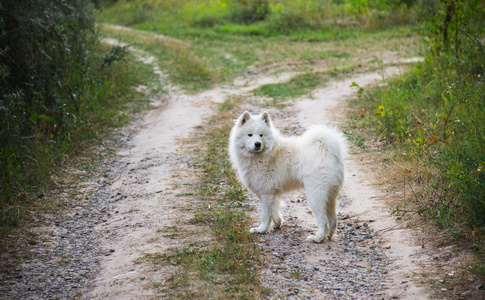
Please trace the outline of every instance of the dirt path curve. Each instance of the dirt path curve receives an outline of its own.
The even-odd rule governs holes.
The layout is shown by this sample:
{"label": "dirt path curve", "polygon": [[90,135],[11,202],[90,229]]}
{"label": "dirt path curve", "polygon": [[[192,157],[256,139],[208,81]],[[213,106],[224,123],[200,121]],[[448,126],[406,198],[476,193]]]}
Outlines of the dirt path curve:
{"label": "dirt path curve", "polygon": [[[191,204],[179,197],[196,179],[190,167],[191,158],[181,154],[179,140],[187,137],[194,128],[203,124],[205,118],[213,113],[214,103],[220,103],[229,95],[243,95],[259,85],[287,80],[292,74],[281,74],[277,77],[262,77],[236,80],[233,86],[216,88],[196,95],[186,95],[176,90],[159,99],[151,99],[155,108],[142,119],[125,128],[126,146],[119,150],[116,160],[111,166],[114,177],[104,188],[103,195],[111,195],[110,216],[94,228],[104,238],[100,245],[105,254],[100,260],[101,270],[83,297],[87,299],[145,299],[154,295],[153,284],[162,285],[170,274],[163,273],[147,275],[144,265],[133,263],[145,253],[163,252],[169,248],[181,244],[179,240],[160,234],[165,228],[188,222],[193,217],[189,214]],[[267,264],[262,273],[264,284],[274,290],[272,297],[320,299],[324,298],[347,299],[393,298],[408,299],[425,298],[423,290],[415,285],[408,277],[420,269],[414,262],[418,257],[420,247],[414,245],[411,231],[393,228],[395,223],[379,200],[384,195],[374,187],[365,164],[358,155],[349,155],[346,164],[346,180],[340,203],[339,224],[336,240],[323,244],[312,244],[303,242],[307,232],[315,229],[313,217],[306,206],[304,192],[286,196],[287,208],[285,214],[287,220],[282,229],[260,237],[260,244],[267,256]],[[314,91],[312,99],[301,99],[289,108],[270,111],[278,128],[289,126],[297,132],[304,126],[315,123],[340,122],[335,114],[341,113],[346,99],[356,92],[349,87],[353,80],[362,86],[374,83],[383,77],[378,72],[353,76],[348,79],[329,82],[326,87]],[[145,62],[152,64],[163,81],[165,77],[156,64],[156,60],[145,53],[137,52]],[[258,111],[263,108],[248,103],[245,109]],[[392,75],[398,72],[398,68],[388,68],[384,71]],[[259,215],[256,209],[255,221]],[[252,198],[257,207],[258,201]]]}

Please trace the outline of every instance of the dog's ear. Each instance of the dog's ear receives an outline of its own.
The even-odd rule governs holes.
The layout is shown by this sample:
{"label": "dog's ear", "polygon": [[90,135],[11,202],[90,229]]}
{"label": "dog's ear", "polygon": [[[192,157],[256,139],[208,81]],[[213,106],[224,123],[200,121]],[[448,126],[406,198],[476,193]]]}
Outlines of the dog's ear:
{"label": "dog's ear", "polygon": [[265,111],[263,112],[261,117],[264,122],[269,126],[271,125],[271,121],[270,116],[268,112]]}
{"label": "dog's ear", "polygon": [[251,116],[249,112],[248,111],[244,111],[242,115],[240,116],[238,122],[236,123],[240,126],[243,126],[250,118]]}

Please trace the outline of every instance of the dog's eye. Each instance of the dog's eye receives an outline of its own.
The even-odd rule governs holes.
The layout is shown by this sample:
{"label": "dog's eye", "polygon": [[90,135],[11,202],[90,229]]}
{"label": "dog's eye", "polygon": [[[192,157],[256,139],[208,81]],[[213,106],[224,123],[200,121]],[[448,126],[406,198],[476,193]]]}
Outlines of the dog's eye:
{"label": "dog's eye", "polygon": [[263,137],[263,134],[260,134],[260,137]]}
{"label": "dog's eye", "polygon": [[252,137],[252,134],[248,134],[249,137]]}

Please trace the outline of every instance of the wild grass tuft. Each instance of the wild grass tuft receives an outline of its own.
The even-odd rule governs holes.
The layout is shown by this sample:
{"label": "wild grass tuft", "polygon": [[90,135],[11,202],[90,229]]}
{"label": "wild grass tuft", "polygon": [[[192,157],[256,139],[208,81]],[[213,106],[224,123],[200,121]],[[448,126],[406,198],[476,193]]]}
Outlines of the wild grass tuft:
{"label": "wild grass tuft", "polygon": [[344,76],[352,69],[344,69],[340,70],[334,70],[322,72],[308,72],[300,74],[294,76],[287,82],[270,84],[266,84],[254,90],[253,93],[258,96],[265,96],[273,99],[266,104],[275,107],[283,107],[285,104],[285,100],[293,99],[311,92],[313,89],[325,86],[325,83],[329,81],[332,78]]}

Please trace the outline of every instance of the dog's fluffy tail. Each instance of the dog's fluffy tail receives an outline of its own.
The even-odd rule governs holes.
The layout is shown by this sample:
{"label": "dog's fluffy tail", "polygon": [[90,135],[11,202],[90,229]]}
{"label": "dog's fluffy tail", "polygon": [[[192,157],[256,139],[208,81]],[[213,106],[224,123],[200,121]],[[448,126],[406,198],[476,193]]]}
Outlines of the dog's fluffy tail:
{"label": "dog's fluffy tail", "polygon": [[336,127],[334,126],[314,125],[309,128],[309,129],[305,134],[310,141],[314,140],[318,140],[322,141],[325,146],[329,151],[338,161],[342,161],[345,159],[348,149],[346,136]]}

